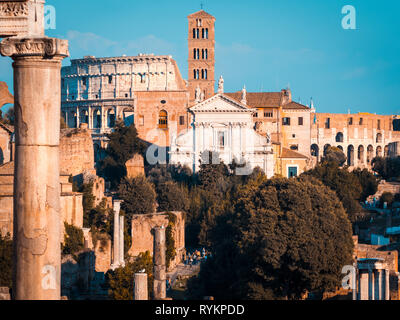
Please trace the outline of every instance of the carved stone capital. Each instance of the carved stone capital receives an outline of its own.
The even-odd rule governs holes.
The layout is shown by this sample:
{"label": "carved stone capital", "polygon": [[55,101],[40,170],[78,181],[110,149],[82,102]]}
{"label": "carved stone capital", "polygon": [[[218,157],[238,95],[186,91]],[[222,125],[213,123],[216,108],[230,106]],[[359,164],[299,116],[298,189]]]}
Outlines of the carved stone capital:
{"label": "carved stone capital", "polygon": [[0,54],[3,56],[12,57],[13,59],[23,57],[33,57],[52,58],[58,56],[64,58],[69,56],[68,45],[68,41],[55,38],[42,37],[44,38],[7,38],[0,42]]}

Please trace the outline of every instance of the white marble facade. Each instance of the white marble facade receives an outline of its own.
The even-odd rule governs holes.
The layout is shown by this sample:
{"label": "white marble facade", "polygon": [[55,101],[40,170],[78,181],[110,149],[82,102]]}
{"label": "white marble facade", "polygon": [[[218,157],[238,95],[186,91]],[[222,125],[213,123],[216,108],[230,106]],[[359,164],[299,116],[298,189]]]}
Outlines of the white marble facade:
{"label": "white marble facade", "polygon": [[[199,171],[201,155],[206,151],[218,152],[220,160],[229,165],[234,159],[238,162],[242,163],[246,163],[246,167],[237,170],[235,174],[246,175],[251,173],[255,167],[260,167],[270,179],[274,174],[274,160],[272,146],[268,138],[257,133],[254,129],[253,115],[255,110],[221,93],[197,104],[189,109],[193,119],[192,128],[186,132],[172,139],[170,154],[170,163],[185,165],[195,171]],[[209,159],[210,163],[213,161],[219,161],[216,159]]]}

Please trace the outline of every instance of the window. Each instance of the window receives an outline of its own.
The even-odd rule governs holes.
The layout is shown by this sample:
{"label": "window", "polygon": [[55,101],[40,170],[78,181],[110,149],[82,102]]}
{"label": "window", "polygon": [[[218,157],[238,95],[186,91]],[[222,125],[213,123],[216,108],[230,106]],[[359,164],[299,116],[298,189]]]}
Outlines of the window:
{"label": "window", "polygon": [[196,30],[194,27],[193,32],[193,39],[197,38],[196,37]]}
{"label": "window", "polygon": [[87,84],[87,79],[88,78],[84,77],[83,76],[82,81],[83,86],[85,86],[86,88]]}
{"label": "window", "polygon": [[297,167],[288,167],[288,177],[291,178],[296,177],[298,173],[297,171],[298,171]]}
{"label": "window", "polygon": [[208,79],[208,72],[206,68],[204,71],[204,79]]}
{"label": "window", "polygon": [[202,37],[204,40],[205,36],[205,29],[202,29]]}
{"label": "window", "polygon": [[196,38],[199,39],[200,37],[200,33],[199,29],[196,29]]}
{"label": "window", "polygon": [[255,112],[253,115],[254,118],[258,118],[258,112]]}
{"label": "window", "polygon": [[139,116],[139,124],[140,126],[144,126],[144,116]]}
{"label": "window", "polygon": [[353,117],[349,118],[348,123],[349,125],[353,125],[353,118],[351,118]]}
{"label": "window", "polygon": [[208,28],[206,28],[205,31],[205,39],[208,39]]}
{"label": "window", "polygon": [[166,129],[168,126],[168,115],[166,111],[165,110],[161,110],[159,114],[159,128],[162,129]]}
{"label": "window", "polygon": [[325,129],[330,129],[330,118],[327,118],[325,124]]}
{"label": "window", "polygon": [[218,141],[219,147],[224,147],[225,145],[225,133],[223,132],[219,132],[218,135]]}
{"label": "window", "polygon": [[298,120],[298,125],[301,126],[303,125],[303,117],[299,117]]}
{"label": "window", "polygon": [[290,148],[292,150],[297,151],[298,149],[298,145],[291,145]]}
{"label": "window", "polygon": [[141,83],[145,83],[145,74],[140,74],[141,81],[140,79]]}
{"label": "window", "polygon": [[273,116],[273,112],[264,112],[264,117],[267,118],[272,118]]}
{"label": "window", "polygon": [[207,61],[208,57],[208,49],[206,49],[204,50],[205,54],[203,58],[204,59],[206,59]]}
{"label": "window", "polygon": [[128,93],[125,93],[125,98],[128,98]]}
{"label": "window", "polygon": [[112,76],[108,76],[108,83],[111,84],[112,84],[113,77]]}
{"label": "window", "polygon": [[284,117],[282,120],[282,124],[286,126],[290,126],[290,118],[288,117]]}
{"label": "window", "polygon": [[381,120],[377,120],[377,129],[380,130],[381,130]]}
{"label": "window", "polygon": [[179,119],[179,124],[181,125],[185,125],[185,116],[180,116]]}
{"label": "window", "polygon": [[359,125],[363,125],[363,118],[360,118],[359,121]]}

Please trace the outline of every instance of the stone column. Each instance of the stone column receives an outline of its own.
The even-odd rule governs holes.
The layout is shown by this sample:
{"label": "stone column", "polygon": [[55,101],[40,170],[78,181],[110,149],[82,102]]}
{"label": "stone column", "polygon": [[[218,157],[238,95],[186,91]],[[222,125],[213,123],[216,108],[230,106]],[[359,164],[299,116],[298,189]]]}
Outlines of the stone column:
{"label": "stone column", "polygon": [[359,281],[359,300],[368,300],[369,296],[368,279],[368,273],[365,272],[360,270]]}
{"label": "stone column", "polygon": [[141,301],[148,300],[148,277],[146,273],[136,273],[134,276],[134,300]]}
{"label": "stone column", "polygon": [[154,246],[153,250],[154,274],[154,300],[161,300],[166,298],[166,242],[165,227],[158,227],[154,229]]}
{"label": "stone column", "polygon": [[119,252],[120,264],[123,268],[125,266],[124,255],[124,216],[120,216],[120,221],[119,228],[120,226],[119,236],[119,246],[120,250]]}
{"label": "stone column", "polygon": [[382,300],[382,270],[376,270],[375,287],[375,300]]}
{"label": "stone column", "polygon": [[385,300],[390,300],[390,283],[389,272],[391,272],[387,269],[385,269],[385,288],[384,286],[385,294]]}
{"label": "stone column", "polygon": [[113,262],[112,267],[114,268],[118,268],[120,264],[120,225],[119,227],[120,221],[119,215],[120,209],[120,202],[118,201],[114,201],[114,209],[113,207],[114,213],[114,218],[113,239]]}
{"label": "stone column", "polygon": [[374,286],[375,282],[374,276],[374,272],[373,270],[369,270],[368,273],[369,291],[369,300],[374,300],[375,294],[375,290]]}
{"label": "stone column", "polygon": [[0,43],[0,53],[4,56],[9,56],[13,59],[15,103],[15,137],[16,141],[14,183],[14,279],[13,298],[19,300],[60,300],[60,268],[61,264],[60,241],[60,192],[59,169],[59,147],[61,96],[61,61],[68,56],[68,42],[64,40],[43,37],[31,38],[7,38]]}

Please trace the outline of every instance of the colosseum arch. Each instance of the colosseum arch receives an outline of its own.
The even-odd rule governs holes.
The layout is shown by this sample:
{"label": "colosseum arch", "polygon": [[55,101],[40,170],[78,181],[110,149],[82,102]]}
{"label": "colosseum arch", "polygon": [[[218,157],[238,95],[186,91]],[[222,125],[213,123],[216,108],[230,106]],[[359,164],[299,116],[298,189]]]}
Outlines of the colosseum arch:
{"label": "colosseum arch", "polygon": [[381,133],[377,133],[376,138],[376,143],[382,143],[383,139],[382,134]]}
{"label": "colosseum arch", "polygon": [[68,113],[68,116],[67,120],[68,120],[67,124],[69,128],[76,128],[77,126],[77,115],[75,111],[72,111]]}
{"label": "colosseum arch", "polygon": [[362,145],[361,144],[358,148],[358,161],[360,164],[364,164],[364,146]]}
{"label": "colosseum arch", "polygon": [[343,143],[344,141],[344,136],[342,132],[338,132],[336,136],[336,142],[339,143]]}
{"label": "colosseum arch", "polygon": [[382,147],[380,146],[379,145],[376,149],[376,157],[382,157]]}
{"label": "colosseum arch", "polygon": [[87,109],[84,109],[80,110],[80,123],[84,123],[88,124],[89,118],[89,114]]}
{"label": "colosseum arch", "polygon": [[311,147],[311,156],[313,156],[317,158],[319,157],[319,148],[317,144],[312,144]]}
{"label": "colosseum arch", "polygon": [[338,145],[337,148],[341,150],[343,153],[344,150],[342,146],[340,145]]}
{"label": "colosseum arch", "polygon": [[367,148],[367,164],[370,164],[371,163],[373,158],[374,158],[374,150],[372,145],[369,145]]}
{"label": "colosseum arch", "polygon": [[116,113],[114,109],[115,108],[112,108],[107,110],[107,127],[109,128],[113,128],[115,127],[116,119]]}
{"label": "colosseum arch", "polygon": [[354,147],[353,145],[349,145],[347,149],[347,162],[348,166],[354,166]]}
{"label": "colosseum arch", "polygon": [[94,129],[98,129],[101,128],[102,124],[102,119],[101,110],[99,109],[94,109],[93,112],[93,127]]}
{"label": "colosseum arch", "polygon": [[389,147],[387,144],[384,148],[384,157],[388,157],[389,155]]}
{"label": "colosseum arch", "polygon": [[329,147],[331,147],[331,145],[330,144],[326,144],[324,147],[324,151],[323,155],[326,156],[326,152]]}

